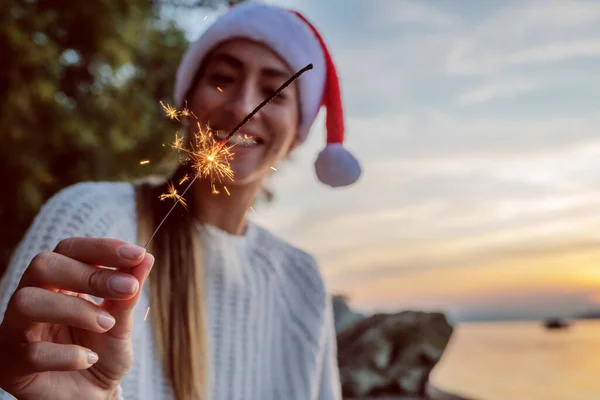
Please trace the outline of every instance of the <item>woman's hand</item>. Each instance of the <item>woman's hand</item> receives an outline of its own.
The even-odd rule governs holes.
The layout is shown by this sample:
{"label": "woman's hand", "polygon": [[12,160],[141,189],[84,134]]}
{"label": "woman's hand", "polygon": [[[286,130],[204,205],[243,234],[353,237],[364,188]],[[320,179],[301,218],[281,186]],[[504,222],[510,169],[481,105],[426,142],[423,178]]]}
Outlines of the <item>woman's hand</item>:
{"label": "woman's hand", "polygon": [[[29,265],[8,304],[4,319],[0,327],[0,388],[20,399],[107,399],[113,396],[119,383],[131,366],[133,359],[131,337],[133,322],[133,309],[139,298],[139,294],[155,259],[142,248],[116,239],[82,238],[69,238],[60,242],[54,251],[36,255]],[[100,304],[95,303],[89,295],[106,299]],[[116,267],[115,271],[98,266]]]}

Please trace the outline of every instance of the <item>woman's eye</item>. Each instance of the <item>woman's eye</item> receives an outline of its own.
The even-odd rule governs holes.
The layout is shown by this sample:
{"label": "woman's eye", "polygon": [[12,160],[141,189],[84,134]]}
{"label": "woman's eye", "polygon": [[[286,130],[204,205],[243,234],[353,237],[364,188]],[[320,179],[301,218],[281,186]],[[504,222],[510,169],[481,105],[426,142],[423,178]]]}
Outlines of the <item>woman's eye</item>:
{"label": "woman's eye", "polygon": [[[277,88],[265,88],[264,91],[265,95],[268,97],[272,96],[273,95],[277,92]],[[281,92],[273,99],[282,101],[285,100],[286,97],[284,93],[282,92]]]}

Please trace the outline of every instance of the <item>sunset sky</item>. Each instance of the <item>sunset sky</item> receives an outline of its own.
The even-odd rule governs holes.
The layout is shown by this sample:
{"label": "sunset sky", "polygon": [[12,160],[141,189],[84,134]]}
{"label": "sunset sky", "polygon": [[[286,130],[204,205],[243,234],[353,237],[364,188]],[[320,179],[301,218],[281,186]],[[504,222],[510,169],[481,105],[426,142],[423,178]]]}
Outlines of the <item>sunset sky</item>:
{"label": "sunset sky", "polygon": [[[251,217],[288,240],[317,256],[331,291],[348,293],[354,306],[365,309],[440,308],[459,319],[486,316],[541,317],[554,314],[578,312],[600,304],[600,71],[600,1],[525,1],[275,0],[270,2],[299,9],[320,28],[334,56],[342,81],[347,123],[347,146],[361,159],[365,174],[357,186],[334,191],[317,183],[311,164],[325,141],[320,118],[307,143],[288,164],[280,165],[273,182],[278,197],[274,204],[259,209]],[[193,40],[215,16],[200,12],[180,21]]]}

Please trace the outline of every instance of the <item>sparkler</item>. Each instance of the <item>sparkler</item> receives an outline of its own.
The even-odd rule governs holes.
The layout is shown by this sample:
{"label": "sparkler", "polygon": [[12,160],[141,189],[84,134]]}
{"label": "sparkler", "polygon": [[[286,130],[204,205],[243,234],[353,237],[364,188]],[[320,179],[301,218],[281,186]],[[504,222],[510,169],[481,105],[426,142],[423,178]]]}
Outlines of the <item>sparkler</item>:
{"label": "sparkler", "polygon": [[[168,193],[161,195],[160,200],[171,198],[176,200],[170,209],[152,234],[145,246],[146,249],[158,231],[177,204],[181,203],[186,206],[184,196],[196,180],[201,177],[210,179],[213,194],[220,194],[215,185],[216,180],[220,183],[226,178],[232,181],[234,177],[229,161],[232,157],[231,149],[234,145],[226,146],[230,139],[261,109],[281,93],[284,89],[301,76],[305,72],[313,68],[313,64],[308,64],[289,78],[271,95],[262,102],[235,127],[226,137],[219,141],[216,134],[210,130],[208,126],[204,129],[197,123],[198,130],[191,142],[191,150],[183,147],[183,138],[176,135],[171,147],[183,153],[187,156],[184,162],[191,162],[196,174],[181,194],[179,194],[172,183],[168,187]],[[197,118],[186,107],[181,111],[160,102],[160,103],[168,118],[179,121],[179,116]],[[179,181],[180,185],[189,178],[187,175]],[[243,143],[252,138],[243,137]],[[224,186],[225,191],[230,194],[228,189]]]}

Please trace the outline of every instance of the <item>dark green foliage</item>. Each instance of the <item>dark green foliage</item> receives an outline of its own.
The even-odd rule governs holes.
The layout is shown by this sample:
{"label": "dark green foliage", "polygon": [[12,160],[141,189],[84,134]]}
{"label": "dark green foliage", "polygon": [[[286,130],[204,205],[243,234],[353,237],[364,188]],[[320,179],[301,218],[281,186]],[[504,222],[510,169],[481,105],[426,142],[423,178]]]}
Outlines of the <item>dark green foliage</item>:
{"label": "dark green foliage", "polygon": [[[168,147],[161,146],[171,141],[179,126],[165,118],[158,102],[162,100],[170,102],[177,66],[188,43],[182,31],[175,23],[158,18],[158,5],[147,0],[87,0],[83,2],[68,0],[13,0],[0,4],[0,92],[3,98],[0,113],[0,179],[3,197],[0,208],[0,275],[4,270],[10,255],[41,206],[50,196],[68,185],[85,180],[130,179],[149,174],[167,171],[174,160]],[[152,160],[149,165],[139,165],[142,159]]]}

